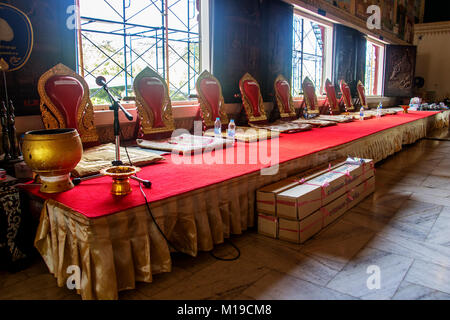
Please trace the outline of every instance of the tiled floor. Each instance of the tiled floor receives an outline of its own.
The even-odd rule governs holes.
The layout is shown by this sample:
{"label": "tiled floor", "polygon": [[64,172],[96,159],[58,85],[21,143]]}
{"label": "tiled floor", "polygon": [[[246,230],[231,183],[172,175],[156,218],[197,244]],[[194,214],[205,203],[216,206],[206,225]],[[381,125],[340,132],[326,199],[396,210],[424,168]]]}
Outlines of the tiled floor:
{"label": "tiled floor", "polygon": [[[377,192],[304,245],[296,245],[259,236],[253,230],[231,240],[241,249],[241,258],[233,262],[216,261],[206,252],[194,258],[176,254],[173,258],[173,273],[155,276],[152,284],[139,283],[136,289],[120,293],[120,299],[450,299],[450,212],[450,141],[422,140],[383,162],[377,169]],[[48,272],[43,262],[38,260],[30,268],[15,274],[0,272],[0,299],[79,299],[79,296],[65,288],[57,288],[55,280]],[[370,276],[367,272],[368,266],[378,266],[380,271],[380,289],[370,290],[366,284]],[[233,254],[229,246],[217,247],[217,255]],[[439,137],[449,136],[445,133]]]}

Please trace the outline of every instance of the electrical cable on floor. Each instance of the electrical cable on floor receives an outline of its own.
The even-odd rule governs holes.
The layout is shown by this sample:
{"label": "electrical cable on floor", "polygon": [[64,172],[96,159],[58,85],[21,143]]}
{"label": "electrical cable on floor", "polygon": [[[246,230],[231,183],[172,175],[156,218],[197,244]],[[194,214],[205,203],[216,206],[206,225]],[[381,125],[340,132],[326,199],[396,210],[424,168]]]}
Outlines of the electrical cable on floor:
{"label": "electrical cable on floor", "polygon": [[437,138],[427,137],[423,139],[426,139],[424,140],[438,141],[442,141],[449,142],[450,140],[449,138]]}
{"label": "electrical cable on floor", "polygon": [[[143,195],[147,209],[148,212],[159,232],[170,246],[177,252],[183,252],[180,250],[169,240],[161,229],[154,216],[151,209],[146,195],[142,187],[142,183],[138,180],[140,190],[142,195]],[[126,146],[123,146],[125,150],[130,166],[134,166],[129,155],[128,150]],[[120,130],[120,134],[122,137],[124,140],[121,128]],[[136,176],[137,178],[137,174],[133,174]]]}
{"label": "electrical cable on floor", "polygon": [[[146,207],[149,214],[157,228],[159,232],[170,246],[177,252],[184,253],[176,247],[166,236],[159,226],[153,214],[151,209],[146,195],[142,187],[142,183],[138,180],[140,191],[144,198]],[[214,253],[214,249],[209,252],[211,256],[217,260],[222,261],[235,261],[240,258],[241,253],[239,248],[233,243],[229,239],[225,239],[225,243],[229,243],[237,252],[237,256],[232,258],[225,258],[217,257]],[[134,166],[129,155],[127,147],[124,144],[123,148],[124,147],[130,166]],[[120,135],[124,141],[122,131],[120,128]],[[137,177],[137,174],[134,175]]]}
{"label": "electrical cable on floor", "polygon": [[212,257],[220,261],[235,261],[239,259],[241,254],[240,250],[231,240],[227,239],[225,239],[225,243],[227,243],[235,249],[237,253],[237,256],[232,258],[223,258],[219,257],[214,254],[214,249],[210,251],[209,252]]}

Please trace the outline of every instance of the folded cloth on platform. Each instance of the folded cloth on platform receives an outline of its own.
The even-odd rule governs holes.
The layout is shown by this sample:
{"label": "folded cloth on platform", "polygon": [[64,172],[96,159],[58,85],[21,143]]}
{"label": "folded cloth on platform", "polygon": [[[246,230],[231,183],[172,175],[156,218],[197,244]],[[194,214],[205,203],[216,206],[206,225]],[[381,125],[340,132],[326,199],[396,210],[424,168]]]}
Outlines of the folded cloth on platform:
{"label": "folded cloth on platform", "polygon": [[[352,116],[355,120],[359,120],[360,118],[360,113],[358,112],[353,112],[348,114],[350,115],[348,116]],[[365,112],[364,115],[364,120],[366,120],[370,119],[374,117],[374,114],[368,113]]]}
{"label": "folded cloth on platform", "polygon": [[314,119],[316,119],[319,120],[337,122],[338,123],[346,123],[351,122],[353,121],[353,117],[344,115],[321,115]]}
{"label": "folded cloth on platform", "polygon": [[[238,126],[237,128],[236,126],[235,140],[245,142],[252,142],[261,141],[273,138],[278,138],[280,133],[281,132],[275,131],[271,131],[266,129],[262,129],[251,127],[246,127]],[[204,133],[205,136],[215,136],[214,131],[209,130]],[[227,131],[223,132],[222,131],[222,135],[225,139],[227,137]]]}
{"label": "folded cloth on platform", "polygon": [[[105,144],[84,150],[83,155],[81,160],[71,174],[75,177],[81,177],[98,174],[102,168],[103,169],[112,166],[112,163],[115,159],[115,144],[109,143],[111,144]],[[142,166],[163,160],[164,160],[164,157],[153,153],[135,148],[127,148],[128,154],[130,157],[132,164],[136,166]],[[121,158],[124,159],[124,163],[128,163],[128,158],[126,154],[125,148],[121,147],[120,150]]]}
{"label": "folded cloth on platform", "polygon": [[401,111],[403,110],[401,108],[397,108],[400,110],[397,110],[393,108],[391,109],[392,108],[388,108],[386,109],[382,109],[382,112],[387,115],[394,115]]}
{"label": "folded cloth on platform", "polygon": [[313,126],[314,127],[326,127],[333,126],[337,125],[337,123],[333,121],[328,121],[317,119],[299,119],[292,121],[292,122],[300,124],[309,124]]}
{"label": "folded cloth on platform", "polygon": [[308,124],[304,124],[285,121],[277,121],[275,122],[267,125],[263,125],[249,124],[251,127],[255,128],[268,130],[283,133],[292,133],[308,131],[312,129],[312,125]]}
{"label": "folded cloth on platform", "polygon": [[[364,110],[365,114],[370,115],[373,117],[377,117],[377,111],[375,110],[365,110],[365,112]],[[386,114],[386,113],[382,111],[381,114],[381,116],[385,116]]]}
{"label": "folded cloth on platform", "polygon": [[206,136],[199,136],[188,134],[181,134],[181,135],[167,139],[156,141],[145,140],[141,139],[137,139],[136,141],[139,147],[147,149],[152,149],[168,151],[177,153],[181,153],[198,152],[204,150],[213,150],[225,147],[232,146],[234,141],[231,139],[225,139],[220,137]]}

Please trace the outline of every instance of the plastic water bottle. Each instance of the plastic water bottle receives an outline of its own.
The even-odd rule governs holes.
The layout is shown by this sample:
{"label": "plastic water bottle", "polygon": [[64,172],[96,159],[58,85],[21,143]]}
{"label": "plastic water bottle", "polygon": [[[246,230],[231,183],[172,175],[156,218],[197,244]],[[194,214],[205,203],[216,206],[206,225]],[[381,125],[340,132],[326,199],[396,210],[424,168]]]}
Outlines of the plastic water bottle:
{"label": "plastic water bottle", "polygon": [[221,137],[222,135],[222,128],[221,121],[219,117],[217,117],[214,124],[214,132],[216,136]]}
{"label": "plastic water bottle", "polygon": [[236,126],[234,120],[235,119],[231,119],[229,123],[228,128],[227,135],[229,139],[233,139],[233,144],[234,142],[234,141],[236,130]]}
{"label": "plastic water bottle", "polygon": [[364,107],[361,107],[360,112],[360,120],[363,121],[364,119]]}
{"label": "plastic water bottle", "polygon": [[382,103],[381,101],[377,108],[377,118],[381,118],[382,114]]}

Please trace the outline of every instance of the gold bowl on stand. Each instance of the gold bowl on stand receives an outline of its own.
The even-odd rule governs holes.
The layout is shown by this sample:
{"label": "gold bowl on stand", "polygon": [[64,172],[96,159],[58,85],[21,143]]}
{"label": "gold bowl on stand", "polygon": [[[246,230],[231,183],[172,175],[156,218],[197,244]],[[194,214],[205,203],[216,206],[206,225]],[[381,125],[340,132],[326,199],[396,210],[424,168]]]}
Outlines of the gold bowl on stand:
{"label": "gold bowl on stand", "polygon": [[81,139],[76,129],[54,129],[50,130],[28,131],[24,136],[21,147],[24,159],[27,164],[39,177],[42,183],[40,191],[44,193],[56,193],[71,190],[74,186],[70,179],[70,173],[77,165],[82,157],[83,151]]}
{"label": "gold bowl on stand", "polygon": [[113,180],[113,182],[111,190],[111,194],[118,196],[124,196],[130,194],[132,191],[129,181],[130,177],[140,171],[140,168],[135,167],[131,166],[115,166],[101,170],[102,175],[111,176]]}
{"label": "gold bowl on stand", "polygon": [[409,105],[401,105],[401,106],[403,109],[403,113],[408,114],[409,113],[408,110],[410,107]]}

